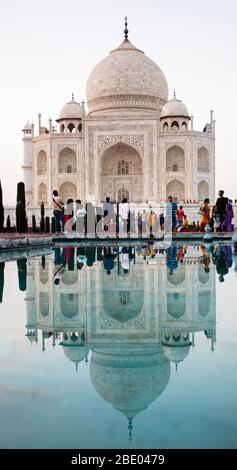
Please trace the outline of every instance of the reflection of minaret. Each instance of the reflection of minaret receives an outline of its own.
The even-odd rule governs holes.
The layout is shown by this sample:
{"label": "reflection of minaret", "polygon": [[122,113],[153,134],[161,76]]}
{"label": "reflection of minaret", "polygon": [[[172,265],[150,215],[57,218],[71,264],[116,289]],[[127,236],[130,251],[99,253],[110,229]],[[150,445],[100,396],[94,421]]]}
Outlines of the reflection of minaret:
{"label": "reflection of minaret", "polygon": [[76,332],[68,333],[64,332],[63,335],[63,339],[60,343],[60,346],[63,346],[64,353],[67,358],[71,361],[75,363],[76,371],[78,370],[78,366],[81,361],[87,360],[87,348],[85,344],[85,336],[84,332],[80,332],[74,333]]}
{"label": "reflection of minaret", "polygon": [[37,333],[36,318],[35,311],[36,313],[35,296],[35,284],[34,267],[35,263],[34,260],[29,259],[27,263],[27,288],[25,300],[26,304],[27,322],[26,327],[27,331],[26,335],[31,343],[31,345],[34,341],[37,342]]}

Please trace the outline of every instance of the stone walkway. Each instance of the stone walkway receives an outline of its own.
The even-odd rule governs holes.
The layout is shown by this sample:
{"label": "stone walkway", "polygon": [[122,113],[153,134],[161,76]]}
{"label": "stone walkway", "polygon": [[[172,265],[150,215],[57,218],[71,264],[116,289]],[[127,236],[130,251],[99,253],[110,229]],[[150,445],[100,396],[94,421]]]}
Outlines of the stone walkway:
{"label": "stone walkway", "polygon": [[[0,236],[0,250],[2,251],[15,249],[29,249],[32,247],[48,247],[60,244],[66,245],[67,244],[72,244],[91,243],[95,244],[119,242],[123,243],[128,242],[136,243],[155,241],[164,241],[164,233],[157,234],[157,237],[152,238],[148,237],[138,237],[135,233],[130,235],[130,237],[119,236],[121,237],[108,237],[110,236],[97,237],[89,235],[86,237],[77,237],[76,235],[70,236],[61,235],[57,236],[54,234],[16,234],[2,233]],[[174,233],[171,240],[175,242],[180,241],[188,242],[197,241],[201,242],[203,239],[204,233],[196,232],[185,232],[181,233]],[[230,241],[233,234],[229,232],[227,233],[212,233],[213,241]]]}

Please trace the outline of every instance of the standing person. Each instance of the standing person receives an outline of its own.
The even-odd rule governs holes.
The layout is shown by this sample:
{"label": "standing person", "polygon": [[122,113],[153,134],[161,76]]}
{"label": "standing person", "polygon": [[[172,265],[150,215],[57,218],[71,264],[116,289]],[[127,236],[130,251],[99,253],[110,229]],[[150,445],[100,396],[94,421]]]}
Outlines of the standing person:
{"label": "standing person", "polygon": [[141,216],[140,212],[138,212],[137,220],[138,230],[138,234],[139,236],[142,235],[142,214]]}
{"label": "standing person", "polygon": [[206,225],[209,224],[210,218],[210,209],[209,202],[210,202],[208,198],[205,198],[204,202],[201,207],[199,211],[199,213],[201,216],[199,225],[200,231],[204,231]]}
{"label": "standing person", "polygon": [[124,230],[127,234],[128,233],[129,225],[129,215],[130,209],[129,204],[126,197],[122,199],[121,210],[121,216],[123,224],[123,232]]}
{"label": "standing person", "polygon": [[142,220],[142,233],[143,235],[147,235],[147,221],[148,217],[145,209],[144,208],[141,216]]}
{"label": "standing person", "polygon": [[178,228],[182,227],[183,226],[184,214],[183,206],[180,206],[178,210],[177,208],[176,214],[177,218],[177,224]]}
{"label": "standing person", "polygon": [[54,209],[53,214],[56,220],[56,234],[59,234],[61,231],[61,227],[62,229],[62,233],[64,230],[65,221],[64,220],[64,202],[62,198],[58,196],[58,191],[56,190],[53,191],[53,196],[52,201],[53,199],[53,205]]}
{"label": "standing person", "polygon": [[76,230],[77,234],[82,236],[84,235],[85,225],[85,221],[86,211],[84,207],[83,207],[80,199],[76,200]]}
{"label": "standing person", "polygon": [[227,206],[226,221],[226,231],[229,232],[233,231],[233,227],[232,220],[234,216],[233,208],[232,204],[232,200],[230,199],[229,198]]}
{"label": "standing person", "polygon": [[161,231],[164,231],[164,222],[165,222],[164,218],[164,214],[162,212],[159,217],[160,225],[160,226]]}
{"label": "standing person", "polygon": [[104,229],[106,231],[108,231],[109,226],[112,220],[111,221],[113,214],[113,206],[110,200],[110,197],[106,197],[106,199],[104,203],[103,204],[103,211],[105,220]]}
{"label": "standing person", "polygon": [[223,231],[225,230],[226,220],[227,206],[228,202],[228,198],[224,197],[224,191],[222,190],[219,191],[219,196],[216,201],[215,208],[215,214],[217,218],[218,228],[218,230],[222,232]]}
{"label": "standing person", "polygon": [[174,231],[177,223],[176,216],[177,209],[177,205],[173,200],[172,196],[169,196],[168,201],[168,205],[167,210],[168,208],[168,217],[172,218],[172,231]]}

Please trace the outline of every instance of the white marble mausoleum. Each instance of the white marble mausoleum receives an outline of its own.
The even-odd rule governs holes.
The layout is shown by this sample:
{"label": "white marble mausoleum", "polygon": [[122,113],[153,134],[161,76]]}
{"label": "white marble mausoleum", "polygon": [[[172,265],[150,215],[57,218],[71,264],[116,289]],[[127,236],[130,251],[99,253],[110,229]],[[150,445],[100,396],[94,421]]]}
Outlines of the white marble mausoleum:
{"label": "white marble mausoleum", "polygon": [[64,200],[71,198],[98,204],[108,195],[115,201],[120,201],[122,197],[127,197],[132,203],[159,203],[166,200],[168,195],[173,195],[180,203],[189,200],[200,201],[207,197],[214,201],[215,193],[215,123],[212,110],[209,122],[204,125],[202,132],[193,129],[193,119],[184,103],[174,95],[169,99],[167,79],[159,66],[142,51],[133,45],[128,38],[127,22],[125,22],[124,40],[94,67],[87,81],[87,102],[78,103],[74,98],[63,106],[55,122],[50,119],[44,127],[39,113],[38,132],[35,132],[34,125],[27,122],[23,130],[24,154],[23,172],[28,206],[36,207],[43,201],[46,206],[50,204],[52,189],[57,189]]}

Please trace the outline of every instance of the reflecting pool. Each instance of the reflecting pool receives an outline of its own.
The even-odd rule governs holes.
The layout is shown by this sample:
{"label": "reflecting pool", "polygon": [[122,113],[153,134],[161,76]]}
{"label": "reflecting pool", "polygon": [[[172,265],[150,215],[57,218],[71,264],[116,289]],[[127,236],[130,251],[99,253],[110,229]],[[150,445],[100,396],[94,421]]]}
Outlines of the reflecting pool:
{"label": "reflecting pool", "polygon": [[103,246],[57,247],[52,252],[30,253],[26,257],[0,262],[0,413],[1,419],[0,448],[237,448],[237,442],[237,276],[237,256],[230,245],[199,246],[176,245],[166,248],[153,243],[136,246]]}

